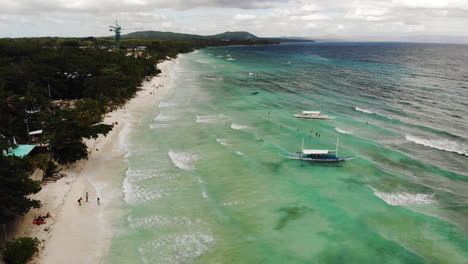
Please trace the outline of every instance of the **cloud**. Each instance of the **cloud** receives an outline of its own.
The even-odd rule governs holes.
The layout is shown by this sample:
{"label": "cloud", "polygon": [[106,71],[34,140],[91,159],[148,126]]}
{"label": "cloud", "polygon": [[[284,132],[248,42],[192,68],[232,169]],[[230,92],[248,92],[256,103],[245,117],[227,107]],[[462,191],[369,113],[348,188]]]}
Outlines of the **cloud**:
{"label": "cloud", "polygon": [[234,17],[235,20],[252,20],[257,18],[257,16],[250,14],[236,14]]}
{"label": "cloud", "polygon": [[231,30],[246,30],[260,36],[295,36],[314,37],[331,34],[340,34],[348,36],[355,36],[383,34],[390,35],[410,34],[414,33],[464,35],[468,24],[468,0],[289,0],[132,0],[1,0],[0,37],[43,36],[103,36],[110,35],[106,28],[117,19],[126,32],[141,30],[159,30],[201,34],[213,34]]}

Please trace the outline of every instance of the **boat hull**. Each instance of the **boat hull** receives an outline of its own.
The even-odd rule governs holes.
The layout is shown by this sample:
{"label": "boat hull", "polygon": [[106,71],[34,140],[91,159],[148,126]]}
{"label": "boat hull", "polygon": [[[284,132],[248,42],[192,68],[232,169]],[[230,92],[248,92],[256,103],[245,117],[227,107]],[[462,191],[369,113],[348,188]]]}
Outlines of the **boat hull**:
{"label": "boat hull", "polygon": [[295,114],[294,116],[298,118],[305,119],[312,119],[325,120],[329,120],[334,119],[337,117],[333,117],[325,115],[307,115]]}
{"label": "boat hull", "polygon": [[315,157],[310,157],[293,155],[285,154],[279,154],[282,156],[286,157],[290,159],[301,160],[313,162],[338,162],[350,160],[356,158],[354,157],[337,157],[333,156]]}

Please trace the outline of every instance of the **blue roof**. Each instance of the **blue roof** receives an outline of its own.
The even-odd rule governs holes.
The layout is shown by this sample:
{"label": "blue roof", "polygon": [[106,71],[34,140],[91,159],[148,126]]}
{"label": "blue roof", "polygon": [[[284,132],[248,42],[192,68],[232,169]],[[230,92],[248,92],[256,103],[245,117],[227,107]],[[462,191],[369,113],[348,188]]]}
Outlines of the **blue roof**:
{"label": "blue roof", "polygon": [[7,154],[8,156],[12,156],[23,157],[29,154],[35,147],[35,145],[18,145],[17,148],[13,149],[14,150],[9,150]]}

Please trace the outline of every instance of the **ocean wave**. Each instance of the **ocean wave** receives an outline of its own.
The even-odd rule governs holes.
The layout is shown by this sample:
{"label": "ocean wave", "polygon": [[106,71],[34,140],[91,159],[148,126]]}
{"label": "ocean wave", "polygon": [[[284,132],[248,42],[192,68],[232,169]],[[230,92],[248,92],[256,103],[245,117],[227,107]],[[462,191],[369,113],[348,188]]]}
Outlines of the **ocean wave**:
{"label": "ocean wave", "polygon": [[236,59],[230,57],[225,60],[231,61],[235,61]]}
{"label": "ocean wave", "polygon": [[371,110],[357,107],[353,108],[357,111],[358,111],[370,114],[374,113],[376,113]]}
{"label": "ocean wave", "polygon": [[437,199],[436,201],[433,194],[411,193],[400,192],[392,193],[387,193],[376,190],[372,188],[376,196],[385,201],[387,204],[395,206],[419,205],[424,205],[437,204]]}
{"label": "ocean wave", "polygon": [[207,60],[196,60],[194,61],[202,64],[204,64],[211,63]]}
{"label": "ocean wave", "polygon": [[234,201],[230,202],[227,202],[223,203],[223,206],[232,206],[244,204],[244,202],[242,201]]}
{"label": "ocean wave", "polygon": [[131,228],[138,229],[148,229],[159,226],[168,225],[174,225],[188,227],[198,224],[202,223],[202,221],[198,219],[196,220],[192,220],[187,217],[182,217],[162,216],[154,215],[154,216],[143,218],[134,218],[130,216],[128,217],[128,221]]}
{"label": "ocean wave", "polygon": [[185,170],[193,170],[194,168],[192,164],[192,162],[196,161],[198,158],[198,156],[194,154],[187,152],[177,152],[169,151],[168,154],[174,165],[179,168]]}
{"label": "ocean wave", "polygon": [[249,73],[249,76],[255,77],[256,75],[257,74],[251,73]]}
{"label": "ocean wave", "polygon": [[160,102],[159,104],[159,108],[172,107],[176,106],[178,105],[174,103],[164,102]]}
{"label": "ocean wave", "polygon": [[240,156],[246,155],[242,152],[238,151],[235,153]]}
{"label": "ocean wave", "polygon": [[216,141],[222,145],[230,145],[227,140],[228,139],[217,138]]}
{"label": "ocean wave", "polygon": [[172,264],[187,263],[201,255],[208,250],[208,246],[215,241],[213,236],[197,232],[195,233],[191,233],[172,235],[163,236],[156,240],[147,243],[140,247],[139,250],[143,257],[144,263],[163,263]]}
{"label": "ocean wave", "polygon": [[224,80],[220,77],[203,77],[203,79],[208,80],[219,81],[221,81]]}
{"label": "ocean wave", "polygon": [[126,172],[126,180],[127,178],[129,182],[134,182],[138,181],[152,178],[157,177],[164,175],[160,170],[150,169],[128,169]]}
{"label": "ocean wave", "polygon": [[166,128],[173,127],[176,125],[174,124],[151,124],[148,126],[152,129],[161,128]]}
{"label": "ocean wave", "polygon": [[237,130],[241,130],[249,128],[248,126],[243,125],[235,123],[232,123],[231,126],[232,129]]}
{"label": "ocean wave", "polygon": [[136,183],[132,182],[130,178],[128,177],[124,179],[123,185],[124,199],[127,204],[131,204],[133,205],[143,203],[147,201],[160,199],[163,197],[168,195],[167,191],[161,189],[154,186],[143,185]]}
{"label": "ocean wave", "polygon": [[160,113],[154,118],[155,121],[159,121],[163,122],[172,121],[176,120],[176,118],[172,116],[167,116]]}
{"label": "ocean wave", "polygon": [[196,122],[199,123],[219,123],[224,117],[225,116],[221,114],[219,115],[197,115],[196,118]]}
{"label": "ocean wave", "polygon": [[351,132],[337,128],[335,126],[335,130],[340,133],[345,134],[353,134]]}
{"label": "ocean wave", "polygon": [[411,135],[406,135],[406,140],[410,141],[417,144],[422,145],[436,149],[444,151],[456,153],[461,155],[468,156],[468,146],[455,141],[451,141],[446,139],[427,139],[421,138]]}

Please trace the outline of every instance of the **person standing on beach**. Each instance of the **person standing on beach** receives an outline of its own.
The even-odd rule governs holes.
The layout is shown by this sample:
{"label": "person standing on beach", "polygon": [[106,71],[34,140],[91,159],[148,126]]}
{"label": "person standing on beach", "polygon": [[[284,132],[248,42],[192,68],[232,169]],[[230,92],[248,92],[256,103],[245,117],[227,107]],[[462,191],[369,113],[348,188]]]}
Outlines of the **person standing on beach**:
{"label": "person standing on beach", "polygon": [[101,198],[97,197],[97,204],[100,205],[100,199]]}
{"label": "person standing on beach", "polygon": [[79,206],[81,206],[82,197],[81,196],[78,200]]}
{"label": "person standing on beach", "polygon": [[89,196],[87,191],[86,193],[86,197],[85,195],[86,199],[86,202],[88,202],[88,198]]}

